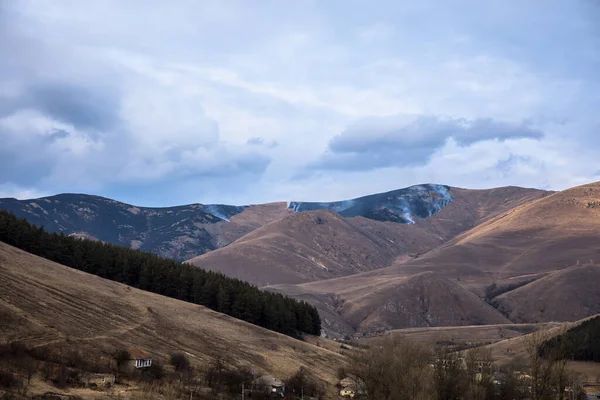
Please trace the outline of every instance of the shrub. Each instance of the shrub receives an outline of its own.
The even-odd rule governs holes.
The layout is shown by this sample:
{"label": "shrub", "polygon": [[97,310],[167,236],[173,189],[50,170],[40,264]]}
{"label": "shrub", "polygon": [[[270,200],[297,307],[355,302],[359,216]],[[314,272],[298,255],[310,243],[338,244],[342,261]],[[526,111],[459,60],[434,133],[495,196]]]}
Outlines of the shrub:
{"label": "shrub", "polygon": [[215,390],[224,391],[231,393],[237,393],[242,383],[249,383],[253,380],[253,376],[249,369],[243,367],[235,368],[227,367],[224,363],[222,359],[218,358],[211,365],[207,370],[205,376],[206,382],[209,387]]}
{"label": "shrub", "polygon": [[121,350],[116,351],[113,357],[116,363],[117,369],[119,369],[125,365],[130,359],[131,361],[131,356],[129,352],[125,349],[121,349]]}
{"label": "shrub", "polygon": [[142,379],[149,381],[158,381],[162,379],[165,375],[164,369],[161,363],[157,361],[153,361],[150,367],[146,368],[142,370]]}
{"label": "shrub", "polygon": [[305,367],[301,367],[286,383],[286,392],[296,395],[302,394],[306,396],[317,397],[321,397],[324,392],[322,386],[314,375],[312,375]]}
{"label": "shrub", "polygon": [[14,374],[7,371],[1,371],[0,369],[0,387],[6,388],[9,389],[21,387],[23,384],[22,380],[16,376]]}
{"label": "shrub", "polygon": [[190,365],[189,361],[183,353],[175,353],[171,355],[170,360],[171,365],[172,365],[177,372],[182,372],[189,369]]}

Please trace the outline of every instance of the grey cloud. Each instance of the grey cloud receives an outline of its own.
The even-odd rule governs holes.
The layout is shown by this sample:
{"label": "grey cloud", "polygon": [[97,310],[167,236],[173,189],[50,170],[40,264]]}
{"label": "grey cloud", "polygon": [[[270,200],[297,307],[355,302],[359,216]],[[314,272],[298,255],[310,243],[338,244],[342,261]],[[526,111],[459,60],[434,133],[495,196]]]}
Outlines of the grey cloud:
{"label": "grey cloud", "polygon": [[210,163],[200,166],[200,168],[192,169],[182,176],[187,178],[191,177],[198,178],[221,178],[249,174],[263,174],[273,159],[265,155],[256,153],[247,153],[236,156],[224,154],[218,162]]}
{"label": "grey cloud", "polygon": [[499,121],[487,118],[469,120],[462,118],[441,118],[434,116],[401,116],[363,120],[351,126],[330,141],[327,150],[310,168],[314,170],[322,169],[345,170],[367,170],[395,166],[407,166],[424,165],[433,153],[444,146],[447,140],[451,138],[459,145],[466,146],[485,140],[504,140],[524,138],[541,139],[544,133],[534,128],[526,121],[518,124]]}
{"label": "grey cloud", "polygon": [[263,146],[269,148],[274,148],[278,146],[278,142],[274,141],[268,142],[267,144],[263,138],[259,137],[252,137],[254,138],[249,138],[246,143],[249,145],[258,146]]}
{"label": "grey cloud", "polygon": [[[14,30],[7,33],[8,25],[0,26],[0,50],[7,50],[11,57],[0,59],[0,173],[0,184],[9,183],[38,188],[45,187],[53,192],[63,190],[86,190],[142,180],[146,183],[172,181],[193,177],[200,179],[218,177],[232,179],[234,175],[262,174],[272,160],[261,149],[248,146],[231,146],[219,141],[218,122],[203,116],[201,104],[191,104],[183,122],[177,115],[170,120],[167,111],[159,122],[165,125],[150,132],[154,126],[150,117],[147,131],[143,123],[139,126],[133,125],[126,112],[139,103],[134,99],[127,110],[123,105],[130,84],[138,88],[157,83],[102,62],[98,62],[88,53],[78,53],[70,47],[58,48],[42,39],[25,39]],[[184,153],[195,152],[202,154],[210,152],[209,157],[186,159]],[[136,110],[136,118],[144,120],[147,111],[143,107]],[[158,130],[162,131],[162,138],[153,142]],[[157,105],[171,105],[167,99]],[[170,139],[170,127],[176,135]],[[151,96],[163,93],[149,91]],[[185,135],[184,142],[178,142]]]}
{"label": "grey cloud", "polygon": [[118,96],[105,90],[100,90],[93,87],[83,87],[65,83],[47,83],[32,87],[28,94],[31,106],[43,113],[50,116],[59,121],[71,124],[79,129],[92,130],[106,130],[115,127],[119,120],[118,110],[119,106]]}
{"label": "grey cloud", "polygon": [[500,160],[496,163],[495,167],[502,175],[504,178],[510,174],[512,168],[521,163],[526,164],[531,163],[532,160],[531,157],[526,157],[517,155],[510,153],[507,159]]}

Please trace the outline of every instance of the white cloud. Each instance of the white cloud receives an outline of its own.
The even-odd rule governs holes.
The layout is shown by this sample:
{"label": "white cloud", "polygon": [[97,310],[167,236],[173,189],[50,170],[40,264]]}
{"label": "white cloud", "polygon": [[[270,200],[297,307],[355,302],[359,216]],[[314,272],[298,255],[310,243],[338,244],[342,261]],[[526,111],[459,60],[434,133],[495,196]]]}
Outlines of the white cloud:
{"label": "white cloud", "polygon": [[[176,197],[161,201],[177,202],[234,200],[241,203],[285,199],[343,198],[427,181],[473,187],[513,184],[561,188],[594,177],[600,166],[593,156],[600,150],[598,105],[600,59],[590,11],[577,1],[557,1],[543,4],[508,1],[477,2],[473,0],[406,2],[381,1],[375,8],[356,1],[342,2],[249,3],[232,0],[217,2],[106,1],[89,3],[61,0],[52,3],[27,1],[7,5],[0,35],[0,52],[14,55],[0,60],[0,140],[4,171],[18,165],[18,173],[0,173],[0,185],[31,188],[46,192],[95,190],[107,195],[139,196],[139,202],[165,188]],[[419,159],[419,166],[400,162],[373,162],[350,171],[317,170],[309,179],[293,179],[360,121],[367,121],[355,138],[357,143],[373,143],[379,122],[400,114],[445,115],[452,120],[499,121],[544,132],[535,142],[514,134],[501,143],[502,134],[487,135],[485,125],[469,132],[469,136],[443,135],[441,141],[421,131],[386,144],[385,154]]]}

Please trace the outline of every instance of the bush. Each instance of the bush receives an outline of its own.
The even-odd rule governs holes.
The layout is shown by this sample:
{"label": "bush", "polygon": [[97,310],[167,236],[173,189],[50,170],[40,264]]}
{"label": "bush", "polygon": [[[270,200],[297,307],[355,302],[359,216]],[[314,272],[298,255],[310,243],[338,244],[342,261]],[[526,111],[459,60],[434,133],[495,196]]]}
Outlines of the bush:
{"label": "bush", "polygon": [[7,388],[5,389],[10,389],[17,388],[23,386],[23,381],[12,373],[5,371],[0,371],[0,387]]}
{"label": "bush", "polygon": [[153,361],[150,367],[146,368],[142,370],[142,379],[149,381],[156,381],[161,380],[165,376],[165,372],[163,367],[161,363],[157,361]]}
{"label": "bush", "polygon": [[286,383],[286,392],[299,396],[299,395],[304,394],[304,396],[316,397],[320,397],[323,395],[324,391],[317,378],[313,375],[305,367],[301,367]]}
{"label": "bush", "polygon": [[180,372],[186,371],[190,368],[190,364],[189,361],[183,353],[175,353],[171,355],[170,360],[171,365],[174,367],[175,371]]}
{"label": "bush", "polygon": [[253,376],[249,369],[243,367],[239,368],[230,368],[225,365],[222,359],[218,358],[211,365],[207,370],[205,376],[206,382],[209,387],[215,390],[224,391],[231,393],[237,393],[239,390],[242,383],[248,384],[253,380]]}

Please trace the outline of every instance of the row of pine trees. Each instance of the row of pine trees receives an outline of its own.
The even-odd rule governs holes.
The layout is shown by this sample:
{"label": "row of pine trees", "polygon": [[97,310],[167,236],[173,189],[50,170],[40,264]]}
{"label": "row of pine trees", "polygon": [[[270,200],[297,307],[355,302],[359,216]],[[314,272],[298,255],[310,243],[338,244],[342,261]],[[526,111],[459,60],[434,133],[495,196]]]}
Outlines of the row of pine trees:
{"label": "row of pine trees", "polygon": [[25,219],[19,219],[13,214],[1,209],[0,214],[0,241],[55,262],[144,290],[193,303],[199,304],[268,329],[296,337],[305,334],[319,335],[321,331],[321,322],[317,310],[308,303],[289,298],[280,294],[263,291],[243,281],[228,277],[220,273],[209,271],[144,252],[91,240],[84,240],[45,231],[43,227],[32,225]]}
{"label": "row of pine trees", "polygon": [[539,348],[539,353],[543,356],[558,353],[567,358],[575,360],[600,362],[600,316],[595,316],[570,329],[563,334],[555,336],[542,344]]}

